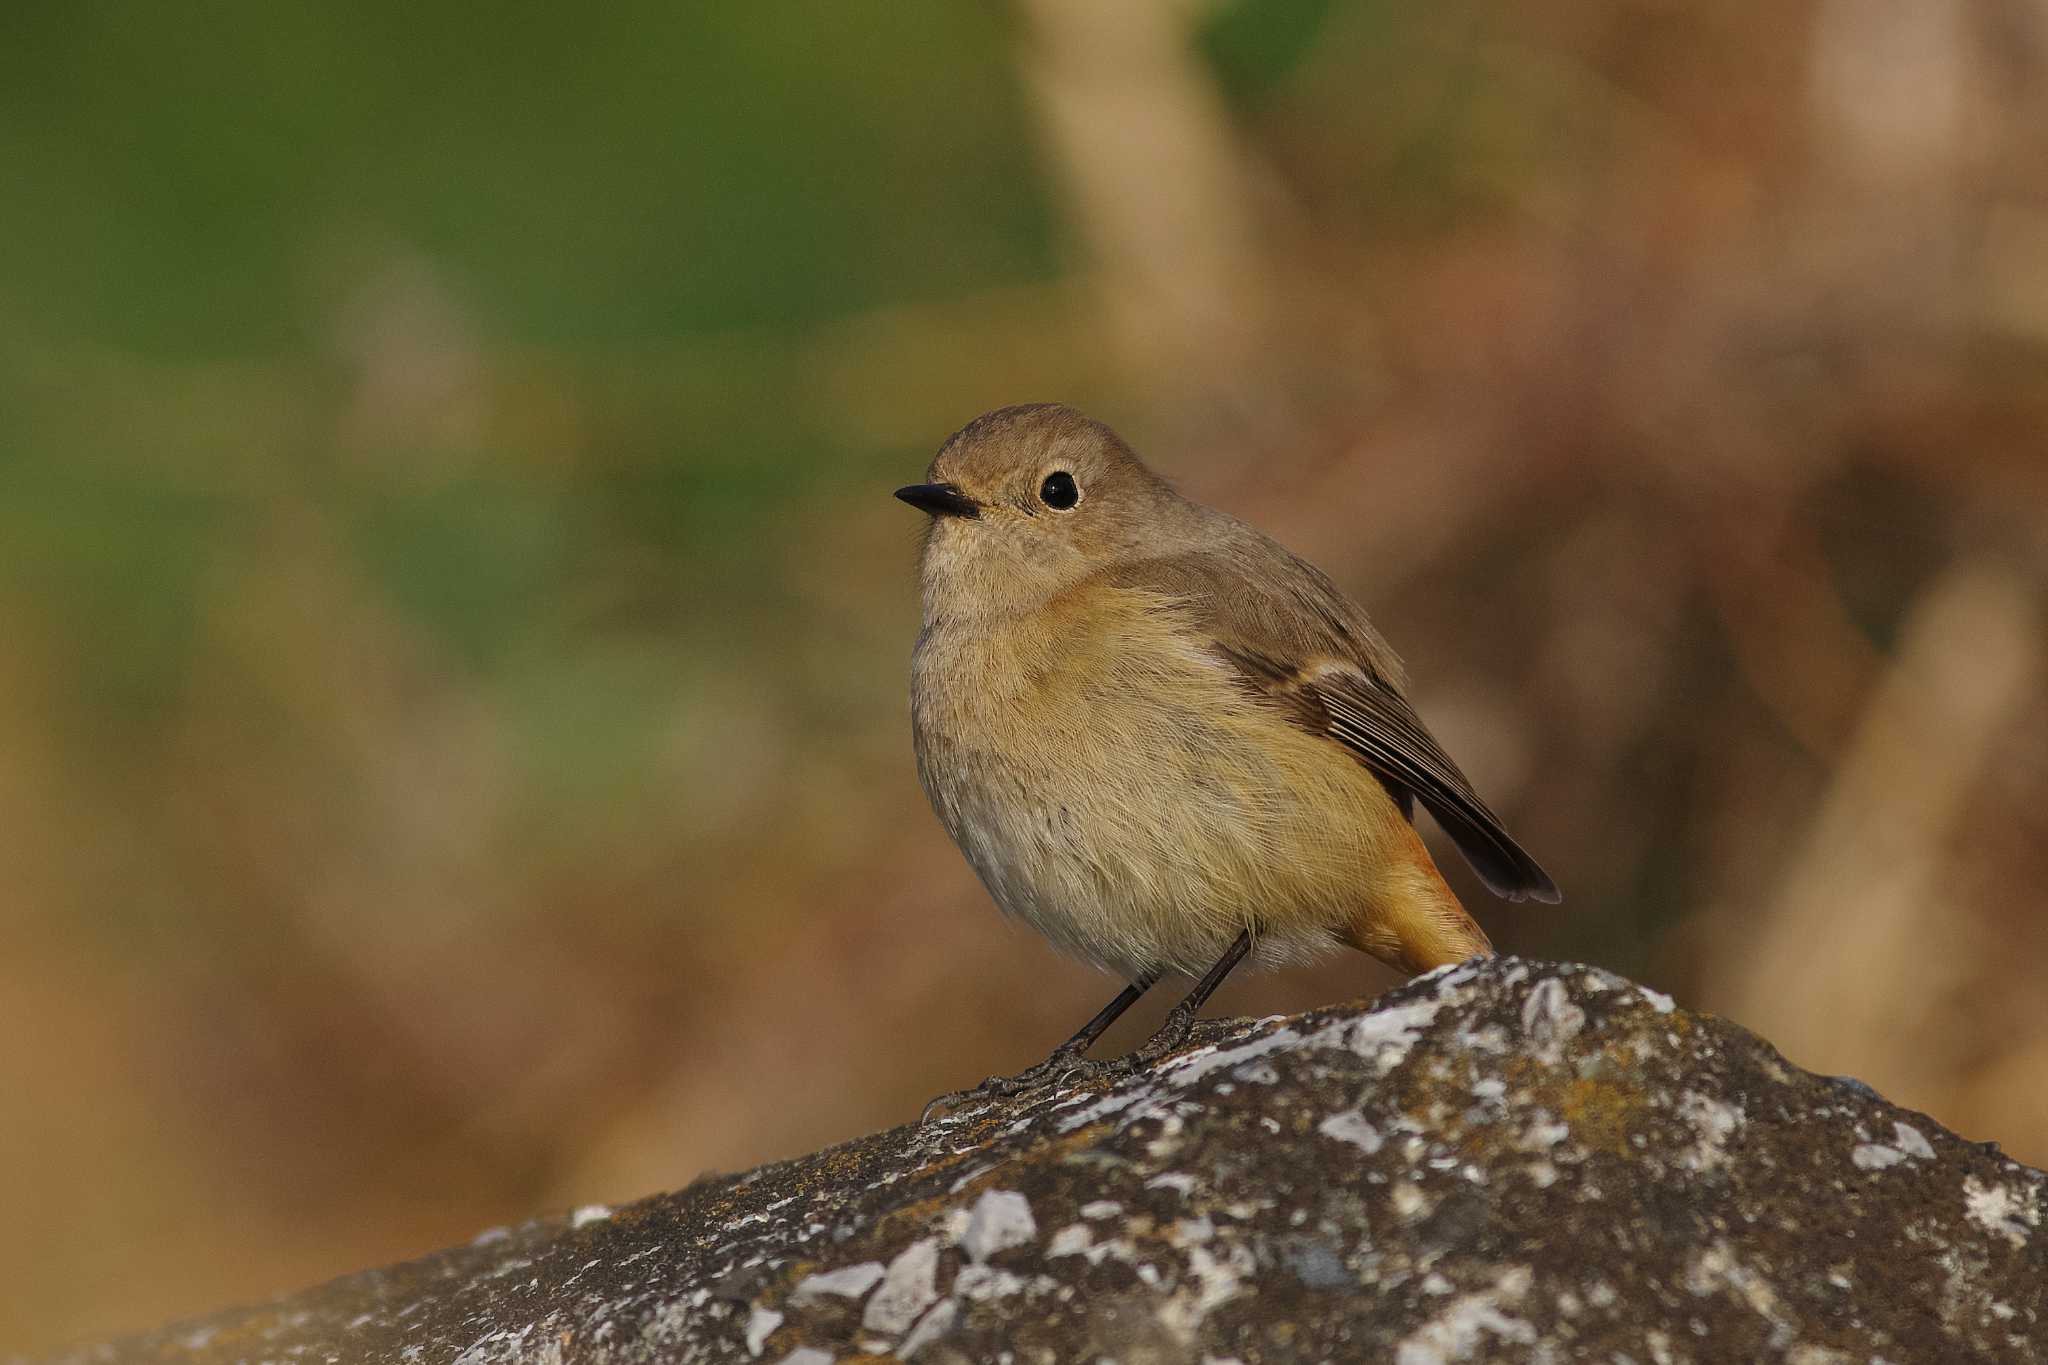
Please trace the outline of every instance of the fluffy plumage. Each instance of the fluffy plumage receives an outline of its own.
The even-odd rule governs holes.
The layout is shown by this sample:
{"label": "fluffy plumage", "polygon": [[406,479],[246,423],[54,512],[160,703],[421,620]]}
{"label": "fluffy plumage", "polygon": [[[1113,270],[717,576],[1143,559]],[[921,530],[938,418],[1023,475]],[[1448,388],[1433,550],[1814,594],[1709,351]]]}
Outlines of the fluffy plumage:
{"label": "fluffy plumage", "polygon": [[[1491,950],[1446,885],[1408,820],[1415,800],[1440,821],[1491,888],[1509,898],[1558,899],[1554,884],[1506,832],[1403,698],[1401,665],[1363,613],[1318,571],[1250,526],[1176,495],[1107,428],[1057,404],[988,413],[946,442],[929,472],[975,512],[934,516],[921,567],[924,619],[914,659],[912,694],[918,772],[936,811],[999,905],[1074,954],[1137,981],[1167,968],[1199,973],[1248,927],[1264,962],[1302,960],[1344,943],[1415,972]],[[1050,507],[1039,494],[1054,471],[1069,473],[1082,496],[1070,509]]]}

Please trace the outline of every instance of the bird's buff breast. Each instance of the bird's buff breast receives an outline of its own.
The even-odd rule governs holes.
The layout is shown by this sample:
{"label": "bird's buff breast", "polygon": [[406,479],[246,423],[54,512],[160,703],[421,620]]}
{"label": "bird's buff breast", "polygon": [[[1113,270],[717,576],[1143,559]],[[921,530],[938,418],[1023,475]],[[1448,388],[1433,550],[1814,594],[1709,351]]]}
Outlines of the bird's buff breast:
{"label": "bird's buff breast", "polygon": [[1254,700],[1166,602],[1104,589],[1082,602],[1056,602],[1018,622],[931,625],[921,637],[913,667],[913,720],[920,777],[937,813],[1000,907],[1084,959],[1128,977],[1160,967],[1202,971],[1244,927],[1257,926],[1266,959],[1300,959],[1334,945],[1327,931],[1350,916],[1397,812],[1376,781],[1359,765]]}

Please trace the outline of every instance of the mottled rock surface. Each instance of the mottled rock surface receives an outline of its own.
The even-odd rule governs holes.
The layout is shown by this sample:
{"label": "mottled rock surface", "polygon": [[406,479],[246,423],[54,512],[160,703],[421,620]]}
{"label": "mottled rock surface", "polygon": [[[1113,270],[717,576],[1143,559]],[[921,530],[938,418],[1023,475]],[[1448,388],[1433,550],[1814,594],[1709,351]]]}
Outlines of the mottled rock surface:
{"label": "mottled rock surface", "polygon": [[1004,1101],[611,1211],[592,1209],[485,1235],[468,1246],[344,1279],[294,1298],[65,1357],[74,1361],[773,1362],[802,1365],[880,1357],[928,1362],[1459,1361],[1797,1362],[1801,1365],[2048,1360],[2048,1179],[1852,1083],[1803,1073],[1751,1034],[1598,970],[1504,959],[1437,973],[1370,1004],[1207,1027],[1201,1044],[1130,1080]]}

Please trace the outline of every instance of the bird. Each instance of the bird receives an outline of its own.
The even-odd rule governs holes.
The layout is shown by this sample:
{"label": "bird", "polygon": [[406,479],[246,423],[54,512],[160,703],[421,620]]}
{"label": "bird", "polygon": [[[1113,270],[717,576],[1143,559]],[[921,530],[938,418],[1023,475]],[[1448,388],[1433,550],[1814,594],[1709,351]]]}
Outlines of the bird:
{"label": "bird", "polygon": [[1184,1046],[1206,999],[1245,958],[1265,967],[1307,962],[1348,946],[1412,975],[1493,952],[1488,938],[1445,881],[1413,824],[1417,805],[1439,824],[1492,894],[1513,901],[1558,902],[1558,886],[1508,833],[1406,699],[1404,666],[1369,619],[1324,573],[1245,522],[1182,496],[1108,426],[1062,403],[1004,406],[975,418],[940,445],[923,482],[897,489],[894,496],[929,515],[919,562],[921,617],[910,674],[916,773],[936,815],[999,908],[1068,953],[1128,983],[1111,1002],[1034,1068],[935,1100],[925,1113],[989,1091],[1008,1094],[1118,1066],[1085,1055],[1116,1020],[1169,971],[1196,978],[1158,1031],[1120,1065],[1157,1061]]}

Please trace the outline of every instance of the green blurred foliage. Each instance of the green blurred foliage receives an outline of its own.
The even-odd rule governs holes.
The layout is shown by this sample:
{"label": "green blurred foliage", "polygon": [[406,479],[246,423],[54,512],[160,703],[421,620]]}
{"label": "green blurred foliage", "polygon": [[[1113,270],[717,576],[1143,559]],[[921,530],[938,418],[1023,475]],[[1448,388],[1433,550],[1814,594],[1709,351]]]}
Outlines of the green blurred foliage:
{"label": "green blurred foliage", "polygon": [[877,303],[1045,274],[1047,226],[1005,61],[1005,24],[989,7],[914,2],[868,10],[811,1],[743,6],[509,4],[485,16],[459,6],[218,3],[172,9],[148,3],[17,6],[0,43],[9,185],[36,212],[9,214],[0,235],[12,305],[36,326],[163,356],[319,351],[307,296],[323,287],[307,245],[352,228],[398,235],[447,265],[499,336],[542,344],[635,344],[713,329],[794,326]]}

